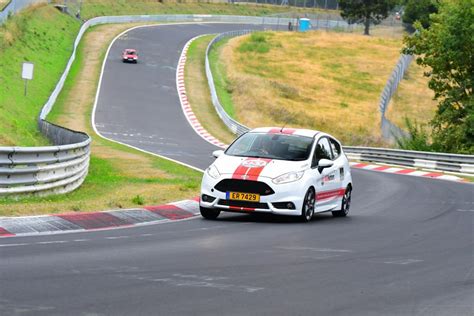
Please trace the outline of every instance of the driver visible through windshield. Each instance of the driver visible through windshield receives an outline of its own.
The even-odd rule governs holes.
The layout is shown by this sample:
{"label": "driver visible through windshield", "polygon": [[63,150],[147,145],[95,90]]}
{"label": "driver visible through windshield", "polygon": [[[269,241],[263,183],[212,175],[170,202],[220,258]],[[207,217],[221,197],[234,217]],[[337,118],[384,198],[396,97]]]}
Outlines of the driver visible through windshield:
{"label": "driver visible through windshield", "polygon": [[248,133],[243,135],[239,138],[226,150],[225,154],[232,156],[249,157],[275,159],[283,160],[302,161],[308,159],[312,148],[313,138],[309,137],[293,135],[262,133]]}

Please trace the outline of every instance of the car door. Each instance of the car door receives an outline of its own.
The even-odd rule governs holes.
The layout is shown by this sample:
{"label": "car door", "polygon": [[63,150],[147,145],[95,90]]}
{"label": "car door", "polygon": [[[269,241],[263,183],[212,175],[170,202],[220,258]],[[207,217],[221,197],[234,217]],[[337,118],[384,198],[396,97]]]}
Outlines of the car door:
{"label": "car door", "polygon": [[313,156],[312,164],[312,168],[315,175],[316,201],[316,212],[320,212],[325,211],[337,206],[339,191],[338,169],[336,165],[322,169],[318,166],[319,160],[324,159],[333,160],[333,156],[331,146],[328,138],[324,136],[319,139],[316,144]]}
{"label": "car door", "polygon": [[[344,184],[344,180],[346,176],[349,172],[349,170],[347,170],[346,161],[345,157],[342,154],[342,149],[340,143],[334,139],[330,137],[328,137],[331,146],[333,157],[334,164],[336,171],[336,181],[338,181],[338,188],[343,189],[345,189]],[[340,194],[342,199],[343,192],[342,194]]]}

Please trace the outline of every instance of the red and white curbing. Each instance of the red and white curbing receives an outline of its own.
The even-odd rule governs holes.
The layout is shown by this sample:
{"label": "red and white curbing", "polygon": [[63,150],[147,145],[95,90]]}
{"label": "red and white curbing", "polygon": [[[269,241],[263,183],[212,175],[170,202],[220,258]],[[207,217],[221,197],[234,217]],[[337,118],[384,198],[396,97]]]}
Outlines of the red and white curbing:
{"label": "red and white curbing", "polygon": [[33,235],[45,235],[74,232],[80,232],[98,230],[105,230],[146,225],[187,219],[195,217],[199,214],[199,198],[187,200],[156,206],[147,206],[142,208],[111,211],[83,213],[72,213],[37,216],[15,217],[8,217],[0,218],[0,237],[26,236]]}
{"label": "red and white curbing", "polygon": [[177,88],[178,93],[182,109],[185,116],[191,126],[195,131],[201,137],[208,142],[216,146],[223,148],[227,147],[227,145],[223,143],[209,133],[200,123],[194,113],[188,101],[185,87],[184,76],[184,72],[187,56],[187,52],[191,43],[196,39],[205,35],[200,35],[189,40],[185,45],[183,49],[178,63],[176,76]]}
{"label": "red and white curbing", "polygon": [[352,168],[362,169],[381,172],[406,175],[437,179],[447,180],[451,181],[462,182],[466,182],[466,180],[457,176],[440,173],[438,172],[424,171],[413,169],[402,168],[393,166],[386,166],[373,164],[369,164],[357,162],[349,162]]}

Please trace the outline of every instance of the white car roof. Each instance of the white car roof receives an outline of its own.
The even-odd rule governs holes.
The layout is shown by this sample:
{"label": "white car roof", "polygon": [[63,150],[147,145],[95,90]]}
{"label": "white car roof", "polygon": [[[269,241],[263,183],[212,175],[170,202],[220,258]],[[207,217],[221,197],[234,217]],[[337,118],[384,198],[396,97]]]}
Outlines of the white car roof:
{"label": "white car roof", "polygon": [[252,134],[253,132],[258,133],[287,134],[296,135],[300,136],[313,137],[321,132],[318,132],[320,131],[305,129],[300,129],[280,127],[263,127],[259,128],[256,128],[250,131]]}

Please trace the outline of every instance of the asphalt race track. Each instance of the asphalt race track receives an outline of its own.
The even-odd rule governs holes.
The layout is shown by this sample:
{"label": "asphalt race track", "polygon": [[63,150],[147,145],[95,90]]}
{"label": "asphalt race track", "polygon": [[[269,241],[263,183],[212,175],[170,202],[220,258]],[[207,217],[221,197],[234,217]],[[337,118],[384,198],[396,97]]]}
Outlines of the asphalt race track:
{"label": "asphalt race track", "polygon": [[[289,217],[237,214],[225,214],[216,221],[207,221],[200,218],[165,224],[107,231],[33,237],[14,237],[0,240],[0,315],[451,315],[474,315],[474,208],[473,185],[353,169],[354,189],[351,217],[334,219],[330,214],[317,215],[308,225]],[[97,128],[105,136],[204,169],[211,161],[210,152],[215,148],[193,133],[181,111],[176,91],[175,70],[181,49],[188,40],[198,34],[218,32],[245,27],[240,25],[174,25],[133,30],[114,44],[108,57],[96,117]],[[119,53],[126,47],[138,48],[142,60],[136,65],[122,64]]]}

